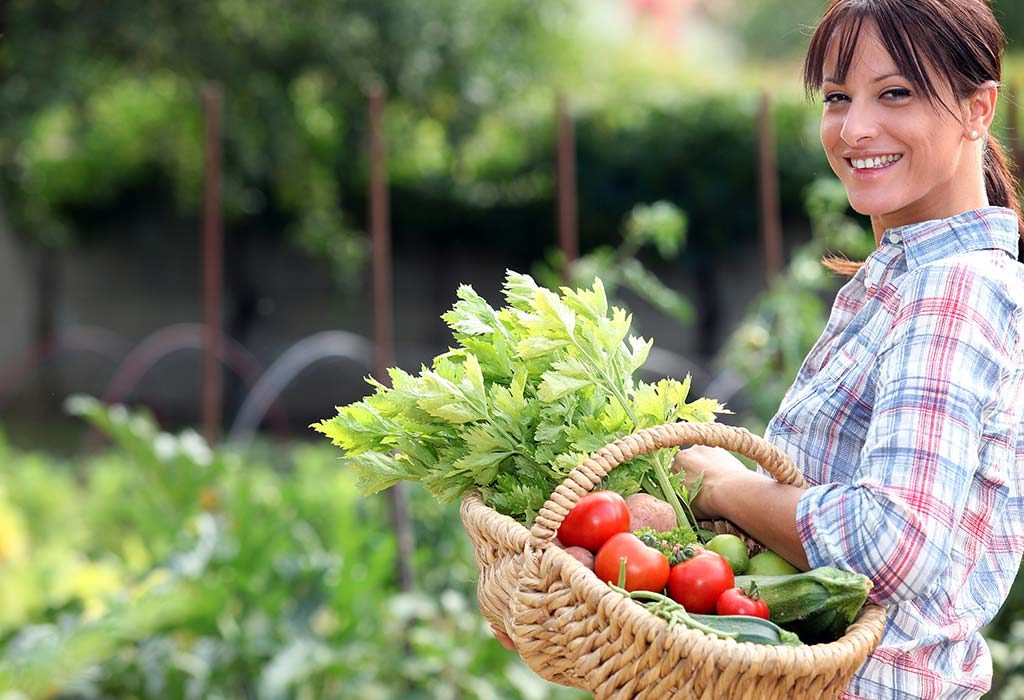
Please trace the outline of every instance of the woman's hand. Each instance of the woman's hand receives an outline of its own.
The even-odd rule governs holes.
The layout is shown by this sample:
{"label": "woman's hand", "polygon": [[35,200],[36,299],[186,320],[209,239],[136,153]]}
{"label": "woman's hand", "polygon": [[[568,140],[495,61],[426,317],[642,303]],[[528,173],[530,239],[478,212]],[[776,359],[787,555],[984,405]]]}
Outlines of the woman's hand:
{"label": "woman's hand", "polygon": [[671,471],[684,473],[684,482],[688,491],[699,475],[703,473],[703,479],[696,498],[690,503],[697,519],[714,519],[724,516],[715,500],[722,482],[738,472],[749,473],[745,465],[724,448],[694,445],[680,451],[675,455]]}
{"label": "woman's hand", "polygon": [[684,473],[684,484],[689,488],[700,474],[705,475],[697,496],[690,504],[697,519],[721,519],[728,520],[780,555],[799,569],[806,571],[810,566],[796,527],[796,511],[803,489],[790,485],[782,484],[767,476],[750,470],[729,452],[721,448],[696,445],[676,453],[672,470]]}
{"label": "woman's hand", "polygon": [[504,631],[500,630],[492,624],[491,629],[494,635],[501,644],[506,648],[515,652],[515,645],[511,639]]}

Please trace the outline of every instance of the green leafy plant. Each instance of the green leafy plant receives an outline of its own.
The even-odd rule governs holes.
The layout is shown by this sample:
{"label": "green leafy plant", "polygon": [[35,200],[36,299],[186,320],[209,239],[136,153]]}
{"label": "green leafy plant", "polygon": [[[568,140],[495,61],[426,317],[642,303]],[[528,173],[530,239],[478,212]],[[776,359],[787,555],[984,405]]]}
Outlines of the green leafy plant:
{"label": "green leafy plant", "polygon": [[[458,346],[438,357],[416,377],[399,369],[390,369],[391,388],[369,379],[376,392],[362,401],[339,408],[338,415],[313,425],[342,449],[362,491],[372,494],[403,480],[422,482],[439,500],[449,502],[476,488],[493,508],[524,521],[530,521],[556,486],[590,454],[635,430],[677,420],[710,421],[725,408],[715,400],[702,398],[687,402],[690,382],[665,379],[653,384],[634,381],[633,374],[643,365],[654,342],[629,336],[631,317],[621,308],[610,307],[600,278],[589,290],[563,288],[560,295],[538,285],[530,276],[508,271],[503,291],[507,305],[495,310],[467,284],[457,289],[458,303],[442,317],[452,329]],[[680,499],[681,481],[668,473],[671,454],[661,451],[639,457],[608,475],[605,486],[626,495],[642,489],[660,496],[675,507],[678,522],[696,521]]]}
{"label": "green leafy plant", "polygon": [[[605,245],[599,246],[573,261],[569,268],[569,284],[579,287],[592,285],[595,279],[601,279],[609,298],[615,298],[619,287],[629,290],[674,320],[686,324],[690,323],[694,315],[693,307],[687,299],[663,283],[639,260],[638,255],[643,248],[654,247],[663,260],[674,260],[685,243],[687,227],[686,214],[670,202],[658,201],[649,205],[643,204],[635,206],[629,213],[624,221],[622,242],[616,247]],[[536,278],[548,288],[557,289],[561,286],[565,261],[563,252],[559,249],[549,249],[546,261],[535,266],[534,271]]]}
{"label": "green leafy plant", "polygon": [[423,536],[415,555],[424,572],[417,592],[399,595],[396,577],[397,548],[383,497],[360,497],[349,472],[337,469],[334,451],[324,444],[211,449],[191,430],[175,435],[161,431],[148,415],[78,396],[70,407],[111,440],[108,449],[72,465],[47,455],[21,453],[0,441],[0,523],[19,523],[18,530],[0,531],[0,696],[39,698],[202,698],[247,696],[260,699],[493,698],[566,698],[579,696],[539,679],[495,641],[475,609],[472,553],[454,508],[440,508],[421,488],[412,492],[412,514]]}

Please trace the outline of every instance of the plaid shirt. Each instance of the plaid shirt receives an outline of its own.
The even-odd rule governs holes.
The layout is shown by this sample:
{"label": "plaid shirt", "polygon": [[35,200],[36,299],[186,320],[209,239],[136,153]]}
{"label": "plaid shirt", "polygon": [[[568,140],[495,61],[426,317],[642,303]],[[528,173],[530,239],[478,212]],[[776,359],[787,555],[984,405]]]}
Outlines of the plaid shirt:
{"label": "plaid shirt", "polygon": [[838,293],[825,330],[808,355],[765,435],[794,459],[812,487],[798,501],[797,528],[812,567],[830,565],[864,574],[874,582],[870,600],[889,607],[888,625],[881,642],[856,675],[845,698],[977,698],[991,686],[991,656],[979,631],[998,611],[1018,570],[1024,543],[1024,266],[1017,262],[1017,218],[1009,209],[989,207],[942,220],[928,221],[888,230],[861,270]]}

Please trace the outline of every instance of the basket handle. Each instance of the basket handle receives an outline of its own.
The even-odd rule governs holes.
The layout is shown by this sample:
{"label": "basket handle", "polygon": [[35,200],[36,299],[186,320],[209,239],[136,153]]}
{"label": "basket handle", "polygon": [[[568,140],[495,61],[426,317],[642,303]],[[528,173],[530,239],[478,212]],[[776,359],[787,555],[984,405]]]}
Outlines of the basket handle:
{"label": "basket handle", "polygon": [[531,528],[531,534],[535,546],[541,546],[553,540],[563,520],[575,504],[595,487],[611,470],[637,456],[659,449],[694,444],[725,448],[755,460],[779,482],[804,488],[806,484],[800,471],[793,461],[777,447],[743,428],[714,423],[695,423],[677,422],[644,429],[608,444],[573,470],[551,495],[539,512]]}

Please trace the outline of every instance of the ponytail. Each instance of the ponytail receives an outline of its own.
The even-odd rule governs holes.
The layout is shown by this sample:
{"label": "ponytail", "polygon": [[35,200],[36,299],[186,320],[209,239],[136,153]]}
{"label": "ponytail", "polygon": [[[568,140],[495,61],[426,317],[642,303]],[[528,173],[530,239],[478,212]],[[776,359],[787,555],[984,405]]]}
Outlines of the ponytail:
{"label": "ponytail", "polygon": [[824,256],[821,260],[822,265],[837,275],[852,277],[864,266],[864,262],[853,261],[843,257],[833,256]]}
{"label": "ponytail", "polygon": [[1011,208],[1018,216],[1018,228],[1021,238],[1018,242],[1018,260],[1024,261],[1024,215],[1022,215],[1019,193],[1019,181],[1012,171],[1004,150],[999,142],[993,135],[988,134],[984,151],[984,176],[986,190],[990,205]]}

